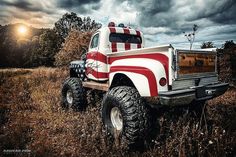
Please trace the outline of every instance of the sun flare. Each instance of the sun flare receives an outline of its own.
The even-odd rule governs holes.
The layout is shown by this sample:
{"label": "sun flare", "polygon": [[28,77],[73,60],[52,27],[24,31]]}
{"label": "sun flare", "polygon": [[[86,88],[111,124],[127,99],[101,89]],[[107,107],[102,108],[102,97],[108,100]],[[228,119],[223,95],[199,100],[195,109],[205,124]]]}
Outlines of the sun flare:
{"label": "sun flare", "polygon": [[26,26],[21,25],[21,26],[18,27],[18,33],[21,35],[26,35],[27,31],[27,30]]}

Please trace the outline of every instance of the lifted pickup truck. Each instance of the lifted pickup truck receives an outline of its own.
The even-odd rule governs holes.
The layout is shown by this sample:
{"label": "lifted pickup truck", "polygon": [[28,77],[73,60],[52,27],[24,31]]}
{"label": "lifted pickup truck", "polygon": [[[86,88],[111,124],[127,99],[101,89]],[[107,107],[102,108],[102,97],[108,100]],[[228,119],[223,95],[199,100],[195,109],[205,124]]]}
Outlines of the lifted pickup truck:
{"label": "lifted pickup truck", "polygon": [[[152,107],[164,105],[173,106],[194,104],[199,105],[195,102],[204,102],[222,94],[228,89],[228,83],[219,83],[217,74],[216,63],[217,61],[216,52],[208,50],[191,50],[175,49],[170,45],[152,47],[148,48],[144,48],[144,40],[143,35],[140,31],[129,28],[122,25],[116,27],[114,23],[110,23],[108,27],[104,27],[95,32],[91,39],[88,52],[82,60],[74,61],[70,62],[70,77],[64,83],[62,90],[63,107],[68,108],[72,108],[81,110],[85,108],[87,104],[86,92],[92,89],[98,92],[102,90],[105,94],[102,101],[101,114],[103,123],[108,133],[114,136],[118,134],[121,139],[125,139],[129,145],[135,145],[144,141],[147,137],[147,131],[150,127],[148,121],[148,105],[152,104]],[[147,103],[151,100],[156,102],[154,103]]]}

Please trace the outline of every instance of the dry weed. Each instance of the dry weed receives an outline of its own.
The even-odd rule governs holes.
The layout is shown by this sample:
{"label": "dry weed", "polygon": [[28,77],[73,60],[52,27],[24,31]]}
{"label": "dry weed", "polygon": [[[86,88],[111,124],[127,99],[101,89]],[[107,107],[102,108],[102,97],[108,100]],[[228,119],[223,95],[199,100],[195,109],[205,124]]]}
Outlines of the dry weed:
{"label": "dry weed", "polygon": [[0,154],[4,155],[2,150],[11,149],[27,149],[31,150],[30,156],[183,156],[233,156],[235,153],[235,129],[236,123],[235,116],[235,103],[236,91],[233,87],[222,96],[213,100],[209,101],[204,113],[200,116],[190,109],[186,108],[164,108],[160,110],[153,110],[153,114],[156,115],[155,126],[160,119],[160,130],[153,131],[153,137],[142,152],[132,152],[121,146],[119,142],[113,141],[105,135],[105,131],[102,125],[100,115],[100,100],[94,104],[89,106],[84,112],[65,111],[60,108],[60,94],[61,84],[68,74],[66,69],[46,68],[43,67],[31,70],[1,71],[0,76],[1,80],[0,87]]}

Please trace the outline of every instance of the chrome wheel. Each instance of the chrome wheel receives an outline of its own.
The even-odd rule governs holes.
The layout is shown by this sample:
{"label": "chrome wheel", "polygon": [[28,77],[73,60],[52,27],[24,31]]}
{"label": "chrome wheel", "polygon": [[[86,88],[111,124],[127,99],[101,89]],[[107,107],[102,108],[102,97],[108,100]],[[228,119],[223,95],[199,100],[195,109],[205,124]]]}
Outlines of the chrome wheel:
{"label": "chrome wheel", "polygon": [[123,127],[123,118],[121,114],[120,109],[117,107],[113,107],[111,110],[110,116],[111,120],[113,126],[116,130],[121,131]]}
{"label": "chrome wheel", "polygon": [[68,90],[66,94],[66,99],[67,101],[70,105],[71,107],[73,100],[73,94],[71,90]]}

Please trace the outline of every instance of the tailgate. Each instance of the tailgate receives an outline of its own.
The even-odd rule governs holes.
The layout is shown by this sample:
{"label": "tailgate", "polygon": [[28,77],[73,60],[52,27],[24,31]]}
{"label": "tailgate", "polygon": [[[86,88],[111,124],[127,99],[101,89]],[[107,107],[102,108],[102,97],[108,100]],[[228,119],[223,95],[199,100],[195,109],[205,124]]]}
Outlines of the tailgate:
{"label": "tailgate", "polygon": [[199,77],[205,77],[214,75],[218,74],[216,72],[216,62],[217,64],[216,57],[216,52],[212,51],[205,51],[201,50],[197,51],[193,50],[192,51],[186,50],[176,50],[177,70],[177,79],[180,78]]}

